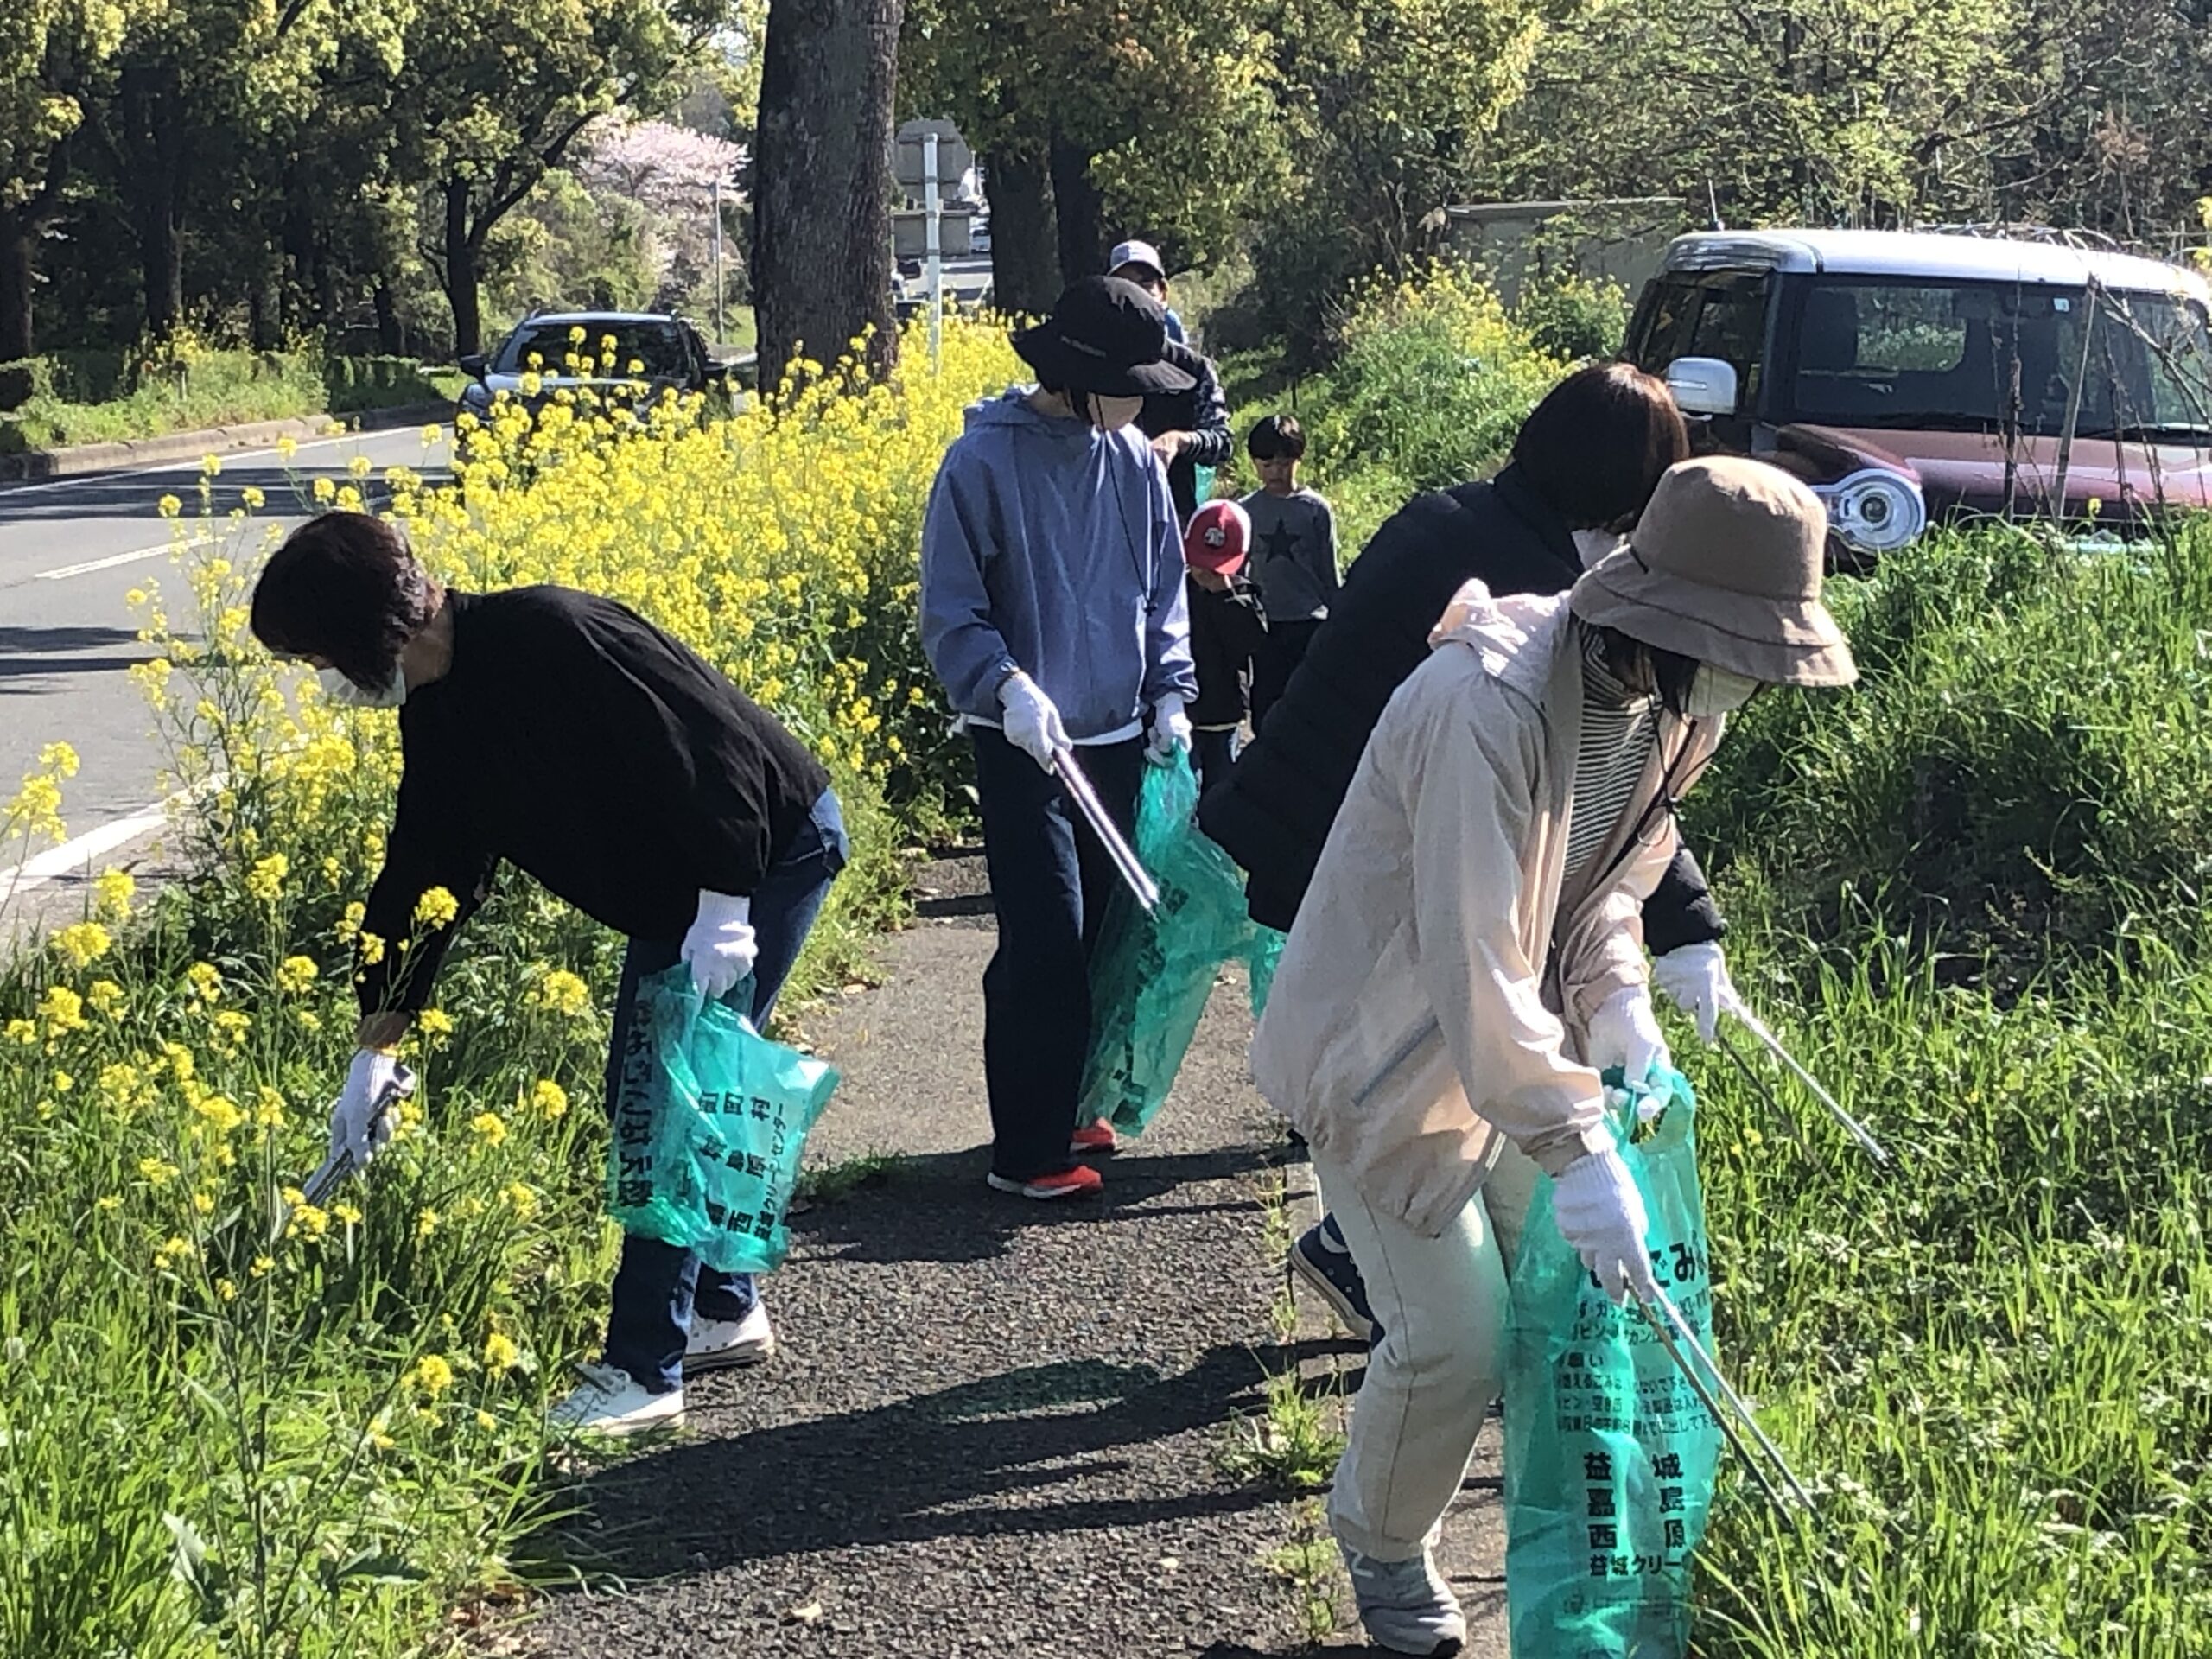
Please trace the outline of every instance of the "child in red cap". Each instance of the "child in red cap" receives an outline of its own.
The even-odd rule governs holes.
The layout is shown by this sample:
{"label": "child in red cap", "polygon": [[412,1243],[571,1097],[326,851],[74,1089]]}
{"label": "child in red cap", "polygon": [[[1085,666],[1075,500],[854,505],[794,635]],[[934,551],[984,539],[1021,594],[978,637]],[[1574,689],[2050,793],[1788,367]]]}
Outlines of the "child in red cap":
{"label": "child in red cap", "polygon": [[1233,501],[1216,500],[1201,506],[1190,521],[1184,540],[1192,651],[1198,677],[1198,696],[1188,711],[1193,729],[1192,760],[1202,789],[1221,780],[1234,760],[1240,730],[1248,714],[1252,661],[1266,643],[1266,624],[1257,593],[1244,572],[1251,537],[1250,519],[1243,506]]}

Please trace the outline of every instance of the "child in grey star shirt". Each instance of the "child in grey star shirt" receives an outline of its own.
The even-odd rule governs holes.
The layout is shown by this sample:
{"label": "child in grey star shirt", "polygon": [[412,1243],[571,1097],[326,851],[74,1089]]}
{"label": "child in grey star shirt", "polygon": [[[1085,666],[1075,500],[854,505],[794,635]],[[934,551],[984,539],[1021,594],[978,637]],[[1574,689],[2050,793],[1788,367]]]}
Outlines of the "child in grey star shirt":
{"label": "child in grey star shirt", "polygon": [[1248,433],[1247,448],[1263,485],[1241,502],[1251,522],[1250,574],[1269,624],[1266,645],[1254,658],[1250,720],[1255,733],[1318,630],[1340,585],[1333,515],[1325,498],[1298,483],[1298,471],[1306,447],[1302,428],[1294,416],[1283,413],[1263,417]]}

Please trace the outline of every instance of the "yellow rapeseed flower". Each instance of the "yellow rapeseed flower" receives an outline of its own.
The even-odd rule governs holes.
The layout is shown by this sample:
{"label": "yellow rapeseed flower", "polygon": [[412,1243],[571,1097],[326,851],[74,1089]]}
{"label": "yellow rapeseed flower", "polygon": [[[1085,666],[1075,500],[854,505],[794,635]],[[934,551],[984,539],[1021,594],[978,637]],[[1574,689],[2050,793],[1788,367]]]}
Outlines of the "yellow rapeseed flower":
{"label": "yellow rapeseed flower", "polygon": [[259,512],[265,504],[266,497],[263,491],[254,486],[247,486],[241,493],[241,499],[248,512]]}
{"label": "yellow rapeseed flower", "polygon": [[293,459],[297,448],[297,441],[289,435],[278,438],[275,448],[280,460],[289,462]]}
{"label": "yellow rapeseed flower", "polygon": [[537,1111],[549,1119],[557,1119],[564,1115],[569,1108],[569,1100],[564,1090],[556,1083],[550,1079],[540,1079],[533,1086],[531,1103]]}
{"label": "yellow rapeseed flower", "polygon": [[210,963],[201,961],[196,963],[186,971],[185,979],[188,987],[204,1001],[212,1002],[220,996],[223,987],[221,971]]}
{"label": "yellow rapeseed flower", "polygon": [[140,1176],[156,1188],[165,1185],[181,1173],[177,1166],[156,1157],[148,1156],[140,1160],[137,1167]]}
{"label": "yellow rapeseed flower", "polygon": [[486,1370],[499,1375],[512,1369],[520,1362],[521,1356],[518,1345],[503,1333],[494,1331],[486,1338],[483,1357]]}
{"label": "yellow rapeseed flower", "polygon": [[191,1242],[180,1236],[173,1236],[154,1252],[153,1260],[157,1269],[165,1272],[173,1271],[197,1255],[197,1249]]}
{"label": "yellow rapeseed flower", "polygon": [[39,1039],[39,1030],[35,1023],[29,1020],[18,1018],[8,1020],[3,1033],[9,1041],[23,1046],[35,1045]]}
{"label": "yellow rapeseed flower", "polygon": [[39,763],[41,767],[66,779],[75,777],[79,770],[79,759],[74,748],[67,742],[56,741],[44,745],[40,752]]}
{"label": "yellow rapeseed flower", "polygon": [[159,498],[156,505],[157,513],[165,519],[174,519],[179,517],[182,510],[182,504],[180,499],[173,493],[166,493]]}
{"label": "yellow rapeseed flower", "polygon": [[454,1368],[446,1358],[436,1355],[423,1355],[404,1380],[410,1385],[419,1389],[428,1397],[435,1398],[452,1386],[455,1379]]}
{"label": "yellow rapeseed flower", "polygon": [[88,985],[86,991],[86,1002],[97,1012],[111,1018],[118,1016],[124,999],[122,987],[112,980],[99,979]]}
{"label": "yellow rapeseed flower", "polygon": [[304,992],[311,987],[319,976],[319,968],[312,959],[300,954],[286,957],[276,970],[276,978],[279,990],[296,995]]}
{"label": "yellow rapeseed flower", "polygon": [[470,1128],[487,1146],[497,1147],[504,1143],[508,1133],[506,1122],[496,1113],[488,1110],[479,1114],[471,1120]]}
{"label": "yellow rapeseed flower", "polygon": [[458,916],[458,905],[451,892],[441,886],[429,887],[418,899],[413,912],[413,920],[417,926],[434,930],[450,925]]}
{"label": "yellow rapeseed flower", "polygon": [[455,1028],[452,1019],[442,1010],[426,1007],[419,1013],[416,1018],[417,1029],[428,1039],[441,1039],[450,1035]]}
{"label": "yellow rapeseed flower", "polygon": [[53,937],[52,943],[55,950],[80,969],[106,954],[112,943],[106,929],[97,922],[86,921],[75,924],[62,929]]}
{"label": "yellow rapeseed flower", "polygon": [[54,986],[48,988],[38,1006],[38,1012],[45,1019],[49,1033],[56,1035],[85,1028],[87,1023],[83,1016],[84,1000],[77,992],[66,987]]}
{"label": "yellow rapeseed flower", "polygon": [[537,987],[535,999],[541,1007],[568,1017],[582,1017],[590,1011],[588,988],[579,976],[565,969],[555,969],[545,976]]}
{"label": "yellow rapeseed flower", "polygon": [[281,897],[284,881],[289,871],[289,857],[282,853],[274,853],[258,861],[246,879],[246,889],[251,896],[264,902],[273,902]]}

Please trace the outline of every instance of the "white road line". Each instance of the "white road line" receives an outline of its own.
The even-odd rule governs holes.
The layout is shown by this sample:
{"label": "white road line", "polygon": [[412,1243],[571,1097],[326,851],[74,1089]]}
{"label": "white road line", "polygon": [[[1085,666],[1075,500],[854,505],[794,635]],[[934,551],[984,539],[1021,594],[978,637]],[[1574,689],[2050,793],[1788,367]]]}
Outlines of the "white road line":
{"label": "white road line", "polygon": [[160,803],[115,821],[25,861],[0,884],[0,906],[55,880],[91,870],[92,861],[162,827],[168,822],[168,803]]}
{"label": "white road line", "polygon": [[211,544],[215,538],[204,536],[181,543],[170,542],[35,573],[31,579],[55,581],[108,569],[160,556],[172,552],[187,550]]}

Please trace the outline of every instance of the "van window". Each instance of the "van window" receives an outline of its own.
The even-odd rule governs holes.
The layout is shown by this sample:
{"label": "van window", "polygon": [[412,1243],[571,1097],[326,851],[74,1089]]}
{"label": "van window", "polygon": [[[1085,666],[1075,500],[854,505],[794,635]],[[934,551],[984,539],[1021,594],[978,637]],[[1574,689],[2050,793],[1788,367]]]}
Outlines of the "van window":
{"label": "van window", "polygon": [[2212,430],[2207,418],[2205,370],[2212,348],[2202,308],[2171,296],[1963,280],[1911,280],[1868,276],[1824,278],[1806,289],[1796,321],[1794,366],[1782,399],[1788,419],[1824,424],[2057,436],[2074,407],[2076,433],[2084,436],[2136,435],[2199,444]]}
{"label": "van window", "polygon": [[1641,368],[1659,375],[1678,357],[1715,357],[1729,363],[1738,372],[1742,408],[1754,408],[1760,380],[1770,280],[1765,271],[1669,276],[1655,285],[1634,359]]}

